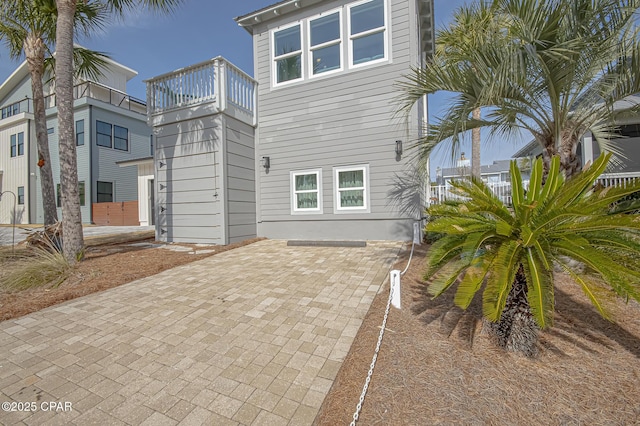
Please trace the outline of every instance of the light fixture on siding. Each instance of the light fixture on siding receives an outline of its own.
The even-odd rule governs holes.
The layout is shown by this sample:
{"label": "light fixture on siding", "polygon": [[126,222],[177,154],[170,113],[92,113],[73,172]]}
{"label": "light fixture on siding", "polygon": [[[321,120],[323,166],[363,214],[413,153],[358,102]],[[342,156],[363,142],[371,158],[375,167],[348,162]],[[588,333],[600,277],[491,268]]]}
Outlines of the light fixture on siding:
{"label": "light fixture on siding", "polygon": [[261,164],[264,169],[267,170],[270,168],[270,157],[268,156],[263,156],[261,160]]}
{"label": "light fixture on siding", "polygon": [[159,168],[163,168],[161,167],[165,166],[165,163],[161,161],[159,163]]}
{"label": "light fixture on siding", "polygon": [[402,155],[403,151],[402,142],[401,140],[396,140],[395,143],[395,152],[398,156]]}

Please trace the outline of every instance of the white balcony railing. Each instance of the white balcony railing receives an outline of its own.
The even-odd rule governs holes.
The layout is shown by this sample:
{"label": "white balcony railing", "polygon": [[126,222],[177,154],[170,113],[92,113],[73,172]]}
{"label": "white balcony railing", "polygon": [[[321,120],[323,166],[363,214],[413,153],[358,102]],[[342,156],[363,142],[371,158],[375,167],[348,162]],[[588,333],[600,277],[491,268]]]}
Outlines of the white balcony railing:
{"label": "white balcony railing", "polygon": [[147,100],[149,117],[177,109],[194,106],[206,103],[215,103],[218,111],[223,111],[231,107],[250,116],[254,125],[256,121],[256,84],[255,80],[222,57],[218,57],[213,59],[168,73],[146,81],[147,85]]}
{"label": "white balcony railing", "polygon": [[618,187],[620,186],[625,187],[630,184],[639,179],[640,179],[640,172],[629,172],[625,173],[604,173],[597,179],[596,183],[601,185],[605,187],[611,186]]}
{"label": "white balcony railing", "polygon": [[[462,201],[466,198],[454,192],[454,187],[448,183],[444,185],[431,185],[431,191],[430,204],[436,204],[448,201]],[[512,191],[510,182],[497,182],[493,183],[487,183],[487,184],[495,195],[499,197],[502,202],[508,205],[512,203]],[[529,185],[529,181],[523,181],[523,185],[526,189]]]}
{"label": "white balcony railing", "polygon": [[[596,185],[606,186],[604,187],[612,186],[616,187],[629,185],[640,178],[640,172],[630,172],[626,173],[606,173],[601,175],[596,181]],[[435,204],[444,202],[449,200],[454,201],[461,201],[465,198],[453,192],[454,188],[449,184],[443,185],[431,185],[431,191],[430,204]],[[512,203],[512,191],[510,182],[500,182],[496,183],[487,183],[491,189],[504,203],[508,205]],[[529,181],[523,181],[524,189],[528,188]]]}

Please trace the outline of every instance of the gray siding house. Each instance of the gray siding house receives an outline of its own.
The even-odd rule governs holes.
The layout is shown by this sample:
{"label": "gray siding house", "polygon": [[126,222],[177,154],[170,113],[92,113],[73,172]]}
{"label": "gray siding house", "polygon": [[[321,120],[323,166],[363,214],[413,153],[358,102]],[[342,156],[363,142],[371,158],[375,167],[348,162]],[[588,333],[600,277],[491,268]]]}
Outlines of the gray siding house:
{"label": "gray siding house", "polygon": [[411,236],[412,223],[415,219],[394,204],[392,194],[398,191],[405,175],[410,175],[414,163],[405,150],[426,122],[426,103],[415,110],[408,121],[394,118],[398,92],[393,85],[413,66],[420,66],[431,53],[433,40],[433,0],[310,0],[304,1],[286,0],[237,18],[236,22],[252,35],[254,47],[254,76],[258,83],[259,112],[256,133],[256,190],[258,235],[273,238],[300,239],[405,239]]}
{"label": "gray siding house", "polygon": [[[79,81],[74,88],[74,115],[82,221],[86,223],[94,222],[92,205],[96,203],[136,201],[138,197],[136,169],[121,169],[116,162],[150,155],[150,129],[146,123],[146,106],[144,101],[134,99],[126,94],[126,83],[138,73],[109,59],[102,76],[96,81]],[[10,190],[21,196],[15,214],[17,223],[42,223],[44,219],[37,152],[31,84],[26,62],[23,62],[17,69],[0,87],[0,191]],[[49,144],[56,194],[59,200],[60,169],[59,165],[57,112],[54,88],[45,84],[45,91],[52,94],[45,98]],[[11,223],[13,206],[3,199],[0,203],[0,223]],[[13,150],[12,145],[17,145],[19,139],[22,148]],[[58,216],[62,213],[59,207]]]}

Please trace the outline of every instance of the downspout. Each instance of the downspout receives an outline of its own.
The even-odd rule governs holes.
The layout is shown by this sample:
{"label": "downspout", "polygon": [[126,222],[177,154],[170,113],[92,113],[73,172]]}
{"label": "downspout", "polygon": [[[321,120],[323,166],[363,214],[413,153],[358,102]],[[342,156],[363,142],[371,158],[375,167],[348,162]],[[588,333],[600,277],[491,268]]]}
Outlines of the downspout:
{"label": "downspout", "polygon": [[34,223],[32,212],[32,182],[31,175],[32,171],[31,156],[31,120],[27,119],[27,177],[27,188],[28,198],[25,204],[28,210],[28,223],[30,224]]}
{"label": "downspout", "polygon": [[[90,195],[91,196],[87,197],[86,190],[87,186],[85,184],[85,203],[89,203],[89,222],[94,225],[93,214],[93,210],[92,206],[93,204],[94,190],[94,169],[93,146],[93,134],[92,130],[93,116],[93,106],[89,104],[88,134],[88,135],[85,133],[85,143],[88,144],[89,157],[90,161],[89,176],[90,183],[88,186],[90,191]],[[74,122],[74,128],[77,134],[76,124]]]}

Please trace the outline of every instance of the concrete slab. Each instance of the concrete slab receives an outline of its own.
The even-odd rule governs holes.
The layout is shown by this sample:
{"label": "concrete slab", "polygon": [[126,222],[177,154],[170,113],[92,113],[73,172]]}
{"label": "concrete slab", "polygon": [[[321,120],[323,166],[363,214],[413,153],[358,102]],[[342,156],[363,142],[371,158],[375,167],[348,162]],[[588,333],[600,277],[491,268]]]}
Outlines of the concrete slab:
{"label": "concrete slab", "polygon": [[367,247],[288,247],[285,241],[265,240],[176,268],[116,288],[77,299],[16,319],[0,323],[0,402],[4,403],[0,421],[5,424],[165,424],[311,425],[347,353],[366,312],[387,276],[402,244],[395,242],[368,242]]}

